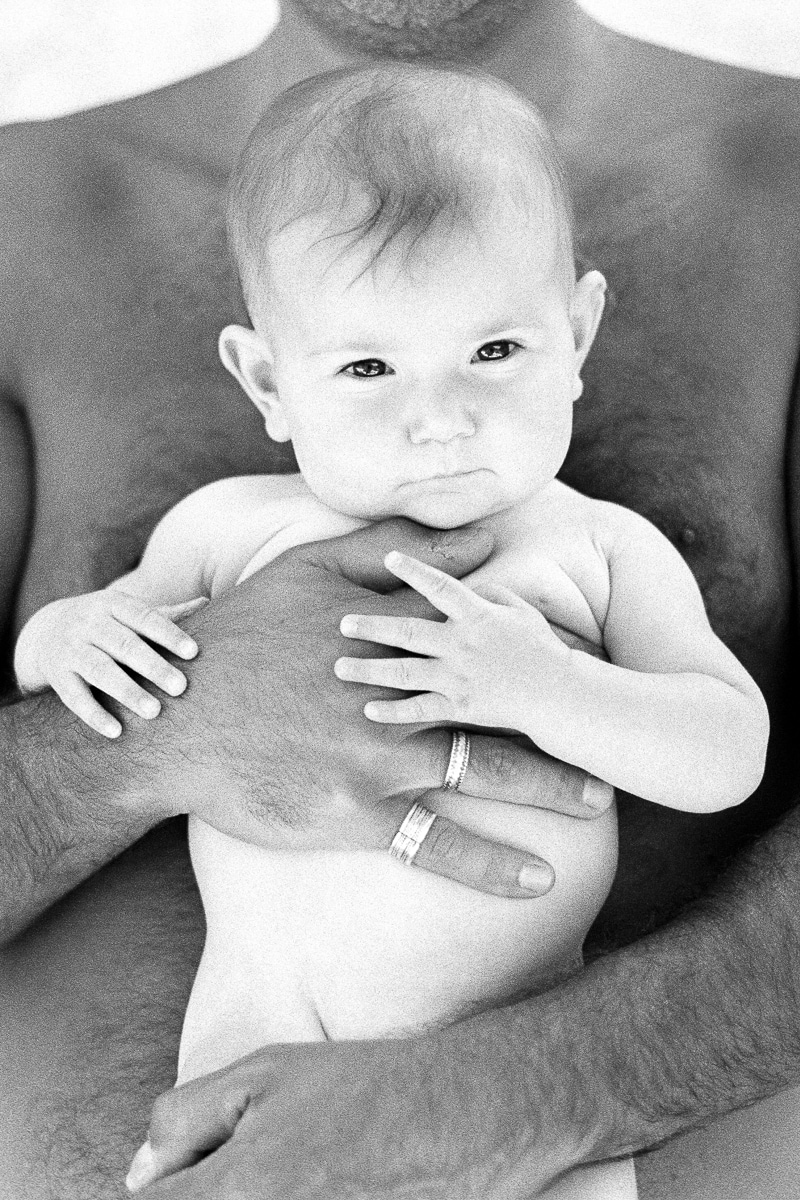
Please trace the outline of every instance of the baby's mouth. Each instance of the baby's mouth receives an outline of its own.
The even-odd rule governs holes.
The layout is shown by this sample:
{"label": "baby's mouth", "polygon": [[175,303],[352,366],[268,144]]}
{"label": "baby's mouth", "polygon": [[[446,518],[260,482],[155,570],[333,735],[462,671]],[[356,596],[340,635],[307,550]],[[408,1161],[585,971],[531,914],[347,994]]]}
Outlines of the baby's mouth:
{"label": "baby's mouth", "polygon": [[408,486],[423,485],[427,484],[436,485],[445,484],[449,481],[454,483],[461,482],[485,473],[484,469],[461,467],[435,470],[409,482]]}

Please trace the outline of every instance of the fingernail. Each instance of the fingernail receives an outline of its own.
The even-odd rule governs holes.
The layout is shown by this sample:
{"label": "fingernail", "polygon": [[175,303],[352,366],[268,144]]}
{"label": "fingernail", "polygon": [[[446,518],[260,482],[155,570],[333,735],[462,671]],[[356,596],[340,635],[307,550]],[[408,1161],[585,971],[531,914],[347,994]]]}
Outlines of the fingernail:
{"label": "fingernail", "polygon": [[394,567],[400,564],[402,557],[400,553],[396,551],[391,551],[386,555],[384,560],[385,564],[388,568]]}
{"label": "fingernail", "polygon": [[187,682],[186,678],[180,674],[169,678],[167,690],[171,695],[175,696],[179,695],[185,690]]}
{"label": "fingernail", "polygon": [[126,1187],[131,1191],[137,1191],[155,1178],[155,1157],[149,1142],[145,1142],[139,1149],[135,1155],[125,1181]]}
{"label": "fingernail", "polygon": [[582,800],[585,805],[599,812],[607,811],[612,802],[614,793],[611,784],[588,774],[584,784]]}
{"label": "fingernail", "polygon": [[555,877],[552,867],[548,864],[543,862],[523,866],[518,875],[518,883],[521,888],[537,895],[543,895],[551,889],[555,881]]}
{"label": "fingernail", "polygon": [[340,632],[345,636],[351,636],[355,633],[356,627],[356,623],[354,618],[350,616],[345,616],[340,623]]}
{"label": "fingernail", "polygon": [[191,640],[187,639],[181,642],[179,652],[183,658],[190,658],[195,656],[198,651],[198,647],[196,643]]}
{"label": "fingernail", "polygon": [[148,719],[156,717],[160,713],[161,706],[157,699],[152,697],[148,700],[141,703],[141,715]]}

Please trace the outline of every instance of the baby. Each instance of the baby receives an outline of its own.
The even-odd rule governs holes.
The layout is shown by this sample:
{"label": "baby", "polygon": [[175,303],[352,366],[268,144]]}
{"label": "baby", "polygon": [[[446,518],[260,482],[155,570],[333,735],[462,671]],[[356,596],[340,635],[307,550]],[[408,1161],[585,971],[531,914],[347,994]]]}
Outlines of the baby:
{"label": "baby", "polygon": [[[399,515],[441,530],[480,522],[495,538],[490,560],[460,583],[406,556],[390,555],[386,566],[441,611],[443,622],[348,615],[342,634],[414,653],[410,657],[342,658],[334,666],[339,679],[396,688],[414,695],[366,704],[366,718],[512,730],[605,783],[606,809],[594,822],[442,790],[429,807],[484,835],[538,853],[554,866],[556,883],[544,898],[508,899],[478,893],[375,852],[281,853],[242,843],[192,818],[190,850],[207,917],[207,940],[182,1031],[178,1082],[215,1070],[269,1042],[407,1036],[544,987],[580,962],[582,942],[610,887],[617,862],[611,786],[671,807],[702,812],[741,802],[761,780],[768,728],[765,704],[750,676],[711,631],[694,577],[670,543],[647,521],[627,509],[583,496],[556,480],[570,442],[573,406],[582,393],[581,370],[601,318],[606,283],[596,270],[575,279],[567,200],[553,148],[537,114],[508,87],[478,72],[396,63],[314,77],[278,97],[250,138],[232,182],[228,225],[253,328],[227,327],[219,337],[222,359],[256,405],[273,440],[292,440],[301,474],[223,479],[187,497],[161,520],[137,569],[102,591],[53,603],[34,615],[19,637],[14,661],[20,686],[28,691],[50,686],[91,727],[113,738],[122,728],[89,691],[105,692],[142,717],[156,716],[159,702],[131,679],[126,667],[176,696],[186,679],[138,635],[188,659],[198,648],[169,616],[237,584],[294,544],[342,535],[369,522]],[[620,1164],[565,1178],[551,1195],[633,1196],[629,1167]]]}

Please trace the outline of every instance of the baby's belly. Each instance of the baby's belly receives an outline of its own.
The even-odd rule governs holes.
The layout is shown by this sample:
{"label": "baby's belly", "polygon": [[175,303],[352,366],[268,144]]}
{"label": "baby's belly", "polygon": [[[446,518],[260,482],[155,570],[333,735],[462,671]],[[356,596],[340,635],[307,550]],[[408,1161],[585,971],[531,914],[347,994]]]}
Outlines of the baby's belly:
{"label": "baby's belly", "polygon": [[496,839],[537,852],[554,866],[557,883],[547,896],[522,901],[491,897],[392,860],[386,852],[275,853],[237,841],[196,820],[191,827],[192,857],[207,917],[207,943],[192,1003],[206,990],[218,1011],[226,1006],[221,991],[231,995],[231,1019],[258,1027],[253,1047],[238,1045],[236,1056],[269,1041],[402,1036],[448,1022],[518,994],[546,986],[557,975],[579,962],[582,942],[611,885],[616,864],[616,818],[613,810],[592,821],[581,821],[550,812],[442,794],[436,810]]}

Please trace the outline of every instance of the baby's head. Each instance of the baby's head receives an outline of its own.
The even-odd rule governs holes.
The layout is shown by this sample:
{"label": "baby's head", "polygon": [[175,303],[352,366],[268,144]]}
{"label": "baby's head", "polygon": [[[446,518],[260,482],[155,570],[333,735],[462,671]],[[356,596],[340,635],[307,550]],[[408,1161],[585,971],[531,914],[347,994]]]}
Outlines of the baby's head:
{"label": "baby's head", "polygon": [[287,91],[272,104],[248,142],[230,186],[229,234],[254,329],[230,326],[220,336],[221,357],[261,411],[271,438],[291,441],[309,489],[333,509],[370,520],[399,514],[442,529],[466,524],[526,501],[554,478],[568,450],[573,404],[581,392],[580,371],[602,314],[604,281],[597,271],[575,280],[567,196],[549,137],[535,111],[508,87],[477,71],[396,63],[319,75]]}

